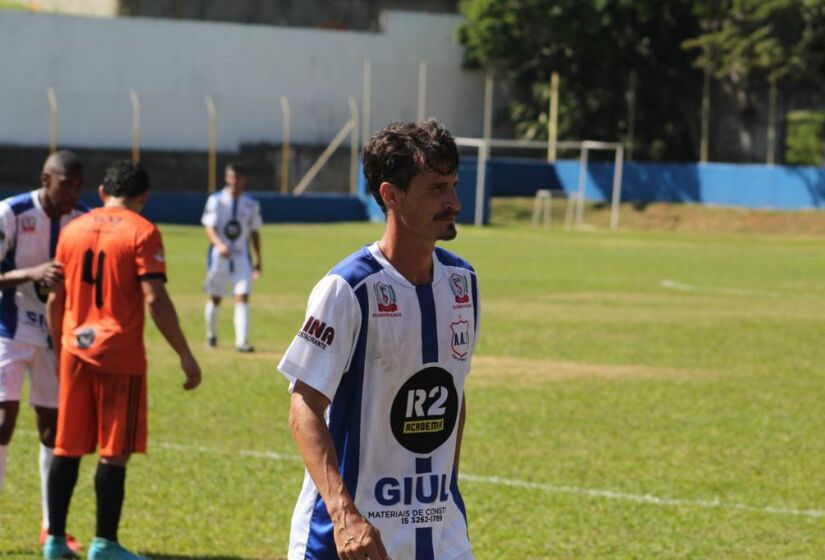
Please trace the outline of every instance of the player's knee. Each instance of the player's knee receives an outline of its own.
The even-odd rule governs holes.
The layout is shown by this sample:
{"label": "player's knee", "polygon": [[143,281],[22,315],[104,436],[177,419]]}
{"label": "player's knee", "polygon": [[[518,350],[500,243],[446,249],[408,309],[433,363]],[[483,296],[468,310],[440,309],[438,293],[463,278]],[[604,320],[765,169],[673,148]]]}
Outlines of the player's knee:
{"label": "player's knee", "polygon": [[129,460],[130,456],[129,454],[124,454],[122,455],[118,455],[107,457],[101,457],[100,461],[101,463],[115,466],[126,467]]}

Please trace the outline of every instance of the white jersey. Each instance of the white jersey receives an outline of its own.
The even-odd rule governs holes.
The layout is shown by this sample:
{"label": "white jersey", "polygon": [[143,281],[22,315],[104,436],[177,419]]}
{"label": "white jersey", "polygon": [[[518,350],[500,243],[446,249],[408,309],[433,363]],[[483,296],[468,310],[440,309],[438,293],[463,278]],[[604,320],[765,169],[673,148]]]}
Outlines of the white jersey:
{"label": "white jersey", "polygon": [[[88,210],[85,206],[79,204],[68,214],[58,219],[51,219],[42,208],[37,190],[0,201],[0,272],[5,273],[12,270],[32,267],[48,261],[53,258],[60,230],[70,221]],[[49,346],[49,334],[45,318],[45,302],[48,295],[48,288],[31,282],[26,282],[4,290],[0,296],[0,337],[43,347]]]}
{"label": "white jersey", "polygon": [[[469,263],[438,247],[433,254],[433,284],[414,286],[395,270],[374,243],[345,259],[316,285],[310,297],[305,322],[278,367],[293,384],[298,379],[322,393],[332,402],[326,413],[343,480],[360,513],[379,530],[389,555],[395,559],[472,559],[465,511],[454,470],[458,418],[471,359],[478,335],[479,307],[476,276]],[[331,524],[325,504],[308,473],[292,518],[289,560],[337,558]]]}
{"label": "white jersey", "polygon": [[[225,188],[209,196],[203,213],[201,222],[204,226],[213,227],[221,239],[230,249],[229,268],[234,269],[233,264],[241,260],[250,263],[249,244],[249,239],[252,232],[259,230],[262,225],[262,221],[259,202],[246,193],[237,198],[232,197],[229,188]],[[214,247],[210,247],[207,267],[211,268],[214,261],[221,258]]]}

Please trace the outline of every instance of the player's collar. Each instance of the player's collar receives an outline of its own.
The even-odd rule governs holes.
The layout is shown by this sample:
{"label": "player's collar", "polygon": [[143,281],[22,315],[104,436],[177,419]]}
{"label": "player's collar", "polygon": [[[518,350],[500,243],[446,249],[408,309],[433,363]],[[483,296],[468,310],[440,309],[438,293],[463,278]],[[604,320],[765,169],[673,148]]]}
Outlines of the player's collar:
{"label": "player's collar", "polygon": [[[382,252],[379,247],[379,243],[377,241],[367,247],[368,250],[378,262],[387,272],[392,278],[401,284],[414,288],[415,286],[391,265]],[[432,285],[436,284],[443,276],[443,266],[433,250],[432,256],[433,264],[433,276]]]}

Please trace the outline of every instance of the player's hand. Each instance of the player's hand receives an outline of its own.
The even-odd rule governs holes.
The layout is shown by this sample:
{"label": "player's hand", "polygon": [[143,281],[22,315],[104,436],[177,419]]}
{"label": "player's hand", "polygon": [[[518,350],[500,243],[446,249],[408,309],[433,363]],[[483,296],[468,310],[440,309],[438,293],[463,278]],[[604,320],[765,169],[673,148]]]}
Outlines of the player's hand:
{"label": "player's hand", "polygon": [[253,268],[253,279],[256,280],[261,277],[262,271],[262,267],[260,263],[257,263]]}
{"label": "player's hand", "polygon": [[30,277],[33,282],[41,282],[50,287],[52,287],[59,282],[63,281],[63,266],[61,263],[54,261],[49,261],[30,268]]}
{"label": "player's hand", "polygon": [[231,256],[231,250],[227,245],[223,244],[219,245],[217,248],[219,255],[223,257],[228,258]]}
{"label": "player's hand", "polygon": [[201,381],[201,371],[199,365],[195,359],[191,354],[181,357],[181,367],[186,377],[186,381],[183,385],[183,390],[191,390],[197,387]]}
{"label": "player's hand", "polygon": [[380,532],[362,516],[356,512],[348,512],[341,515],[340,522],[334,525],[334,538],[338,555],[343,560],[390,560],[380,536]]}

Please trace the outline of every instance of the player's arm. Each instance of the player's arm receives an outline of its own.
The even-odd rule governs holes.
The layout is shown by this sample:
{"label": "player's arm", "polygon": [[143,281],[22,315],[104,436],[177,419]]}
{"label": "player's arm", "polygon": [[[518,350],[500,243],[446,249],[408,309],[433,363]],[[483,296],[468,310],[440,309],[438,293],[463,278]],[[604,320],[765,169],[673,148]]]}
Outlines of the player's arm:
{"label": "player's arm", "polygon": [[254,256],[253,266],[253,270],[259,274],[261,273],[262,269],[262,260],[261,245],[260,234],[258,230],[251,231],[251,242],[253,250]]}
{"label": "player's arm", "polygon": [[38,282],[43,282],[51,287],[63,280],[63,265],[55,261],[48,261],[33,267],[10,270],[0,275],[0,290],[11,288],[29,281]]}
{"label": "player's arm", "polygon": [[56,358],[59,362],[62,342],[62,328],[65,309],[65,288],[62,281],[54,286],[53,290],[49,294],[46,304],[46,318]]}
{"label": "player's arm", "polygon": [[215,227],[211,226],[205,226],[206,234],[210,242],[215,246],[217,250],[220,255],[225,257],[229,257],[231,253],[230,248],[223,242],[218,233]]}
{"label": "player's arm", "polygon": [[149,308],[152,319],[164,337],[180,358],[181,367],[186,376],[186,381],[182,387],[187,390],[193,389],[199,385],[201,380],[201,373],[200,368],[192,353],[181,329],[175,307],[168,294],[163,279],[157,278],[144,278],[141,282],[145,302]]}
{"label": "player's arm", "polygon": [[455,449],[454,466],[455,475],[457,476],[459,471],[459,467],[461,447],[462,443],[464,426],[466,417],[466,392],[462,396],[462,401],[459,414],[457,430],[456,447]]}
{"label": "player's arm", "polygon": [[381,560],[389,558],[380,537],[379,531],[366,520],[357,509],[340,475],[338,461],[332,438],[324,418],[324,413],[330,401],[321,393],[301,381],[296,381],[292,393],[289,420],[290,428],[306,467],[326,505],[334,528],[334,538],[338,554],[343,559],[362,559]]}

